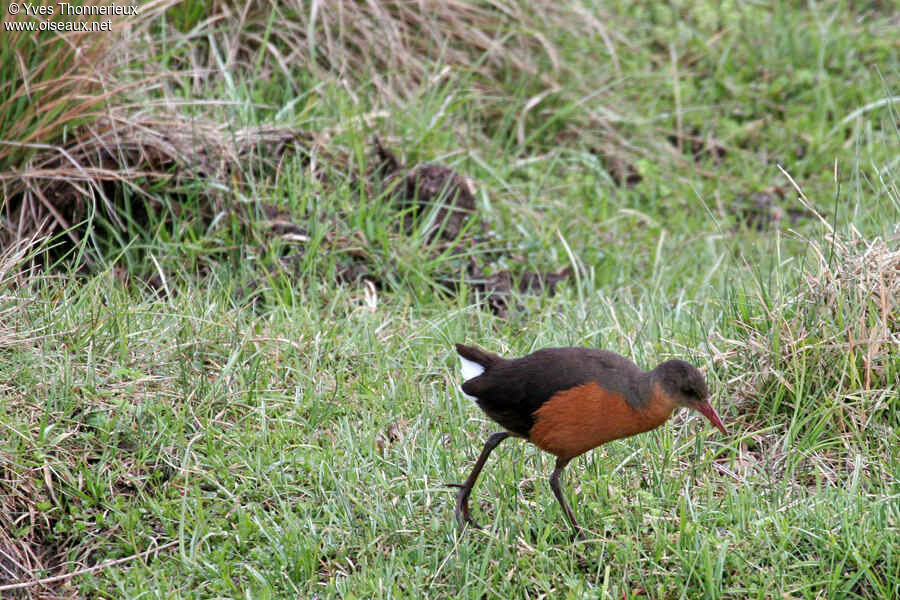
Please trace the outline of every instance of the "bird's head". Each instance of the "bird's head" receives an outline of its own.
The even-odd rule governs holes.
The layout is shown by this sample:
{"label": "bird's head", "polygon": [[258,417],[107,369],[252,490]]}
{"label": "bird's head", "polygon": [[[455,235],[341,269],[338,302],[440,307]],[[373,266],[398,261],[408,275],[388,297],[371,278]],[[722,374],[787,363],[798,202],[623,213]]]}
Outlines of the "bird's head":
{"label": "bird's head", "polygon": [[669,360],[659,365],[654,371],[655,378],[661,385],[663,390],[676,405],[696,410],[702,414],[715,426],[721,431],[728,434],[720,418],[708,401],[710,394],[703,375],[696,367],[682,360]]}

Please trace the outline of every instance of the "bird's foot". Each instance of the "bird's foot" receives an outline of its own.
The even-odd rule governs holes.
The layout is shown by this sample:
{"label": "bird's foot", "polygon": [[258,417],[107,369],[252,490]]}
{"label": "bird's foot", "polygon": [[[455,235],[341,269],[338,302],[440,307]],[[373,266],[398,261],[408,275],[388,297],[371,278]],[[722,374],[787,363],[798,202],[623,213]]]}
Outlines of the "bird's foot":
{"label": "bird's foot", "polygon": [[469,495],[472,488],[462,484],[446,484],[450,487],[456,487],[460,489],[457,495],[457,502],[455,512],[455,516],[460,529],[464,531],[467,526],[477,529],[482,529],[471,517],[468,504]]}
{"label": "bird's foot", "polygon": [[474,529],[483,529],[480,525],[469,516],[467,511],[463,511],[462,516],[458,511],[456,515],[457,521],[461,531],[465,531],[466,527],[470,527]]}

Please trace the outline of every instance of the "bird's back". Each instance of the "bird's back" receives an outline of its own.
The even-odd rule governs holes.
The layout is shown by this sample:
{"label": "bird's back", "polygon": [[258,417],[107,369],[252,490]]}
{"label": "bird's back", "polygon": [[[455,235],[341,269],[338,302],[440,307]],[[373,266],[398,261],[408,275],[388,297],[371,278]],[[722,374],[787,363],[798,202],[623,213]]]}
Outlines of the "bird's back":
{"label": "bird's back", "polygon": [[621,395],[630,401],[637,401],[637,390],[633,389],[643,371],[629,359],[610,351],[572,347],[539,350],[525,357],[509,360],[485,353],[492,361],[481,374],[465,382],[461,388],[467,395],[472,396],[487,415],[509,431],[526,438],[535,422],[534,413],[556,394],[594,381],[604,390]]}

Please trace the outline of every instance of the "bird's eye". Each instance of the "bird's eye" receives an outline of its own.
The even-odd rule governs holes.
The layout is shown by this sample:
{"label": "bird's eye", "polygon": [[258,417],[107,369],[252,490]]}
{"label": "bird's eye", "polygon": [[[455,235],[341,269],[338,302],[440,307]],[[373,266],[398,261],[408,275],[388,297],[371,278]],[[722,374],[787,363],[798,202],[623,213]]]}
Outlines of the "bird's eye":
{"label": "bird's eye", "polygon": [[682,387],[681,390],[682,394],[689,397],[695,395],[695,393],[693,389],[688,387]]}

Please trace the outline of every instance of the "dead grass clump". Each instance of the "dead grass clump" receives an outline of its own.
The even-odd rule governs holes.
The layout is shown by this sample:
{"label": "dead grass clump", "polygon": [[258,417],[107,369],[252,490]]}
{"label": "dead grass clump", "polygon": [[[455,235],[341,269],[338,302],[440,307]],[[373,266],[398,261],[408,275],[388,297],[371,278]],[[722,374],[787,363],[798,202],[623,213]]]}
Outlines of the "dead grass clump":
{"label": "dead grass clump", "polygon": [[[214,4],[209,22],[238,24],[220,39],[230,68],[243,66],[259,78],[268,76],[264,69],[280,70],[270,76],[294,80],[299,65],[319,81],[338,81],[354,95],[364,86],[372,86],[377,94],[365,93],[381,104],[407,104],[440,85],[472,92],[467,102],[478,115],[477,122],[485,131],[471,131],[474,136],[512,135],[521,148],[530,145],[535,130],[545,139],[589,139],[589,144],[598,155],[628,169],[637,148],[612,124],[598,104],[616,105],[611,83],[621,78],[618,49],[632,45],[625,36],[607,27],[602,11],[575,3],[537,2],[472,1],[412,2],[397,0],[374,2],[337,1],[308,3],[295,1],[240,3],[224,0]],[[598,40],[596,51],[573,54],[570,48],[573,40]],[[214,66],[212,53],[205,61],[200,53],[194,71]],[[258,55],[267,56],[260,73]]]}
{"label": "dead grass clump", "polygon": [[[134,46],[118,53],[116,44],[128,42],[114,33],[89,37],[96,44],[84,49],[73,39],[16,37],[4,56],[7,81],[0,89],[0,119],[17,123],[0,138],[0,186],[5,202],[0,205],[0,242],[65,233],[69,243],[78,247],[86,233],[95,234],[96,217],[115,230],[111,237],[118,237],[129,219],[140,228],[148,210],[159,204],[160,190],[176,194],[187,186],[203,195],[200,209],[207,217],[222,212],[220,199],[246,179],[246,166],[277,163],[287,145],[299,142],[312,154],[312,136],[285,129],[256,129],[235,133],[207,120],[176,117],[161,99],[158,110],[135,104],[135,89],[158,89],[168,76],[191,77],[200,88],[218,73],[246,68],[257,77],[266,77],[265,69],[283,69],[272,77],[291,80],[298,65],[323,79],[352,79],[375,84],[383,102],[410,98],[450,73],[478,89],[479,111],[488,123],[492,110],[508,124],[509,91],[526,94],[515,128],[520,143],[526,143],[529,119],[543,122],[542,105],[566,88],[586,97],[594,94],[596,79],[582,90],[558,82],[581,81],[584,65],[560,60],[562,39],[548,39],[542,30],[602,39],[617,71],[614,36],[590,10],[545,2],[516,5],[505,3],[444,2],[427,5],[404,2],[362,3],[211,3],[208,14],[165,0],[143,7],[138,20],[127,23],[134,36],[164,9],[190,31],[184,35],[194,51],[174,59],[184,72],[157,72],[137,81],[119,79],[131,57],[153,65],[152,57],[136,55]],[[415,173],[415,187],[426,187],[433,180],[441,184],[444,174],[426,169]],[[603,120],[586,108],[578,113],[595,123],[578,131],[604,131]],[[123,208],[123,199],[133,196],[143,200],[135,210]],[[216,52],[203,53],[205,43],[220,45]],[[44,59],[22,60],[28,51]],[[567,105],[581,100],[573,97],[558,100]],[[436,64],[450,67],[435,75]],[[198,34],[216,26],[208,38]],[[34,104],[32,114],[21,109]],[[616,142],[610,148],[627,146]]]}
{"label": "dead grass clump", "polygon": [[[43,239],[65,233],[69,243],[78,246],[86,234],[94,234],[97,217],[122,232],[127,218],[145,220],[144,211],[159,205],[159,189],[175,193],[202,180],[201,197],[209,201],[196,208],[210,216],[221,209],[222,192],[239,186],[254,168],[276,166],[289,147],[311,145],[310,137],[290,129],[260,127],[235,131],[216,123],[177,115],[162,102],[158,110],[148,110],[146,102],[135,104],[135,91],[142,88],[152,89],[165,79],[179,73],[158,73],[132,82],[120,77],[129,60],[140,60],[132,36],[122,36],[123,29],[134,33],[153,22],[157,15],[178,2],[162,0],[143,5],[136,18],[111,20],[111,31],[89,32],[4,31],[4,43],[0,50],[0,178],[0,244],[7,247],[17,241]],[[92,24],[103,17],[64,14],[58,6],[51,17],[4,13],[2,22],[40,26],[41,19]],[[137,216],[123,205],[128,194],[141,199]],[[90,253],[83,259],[91,264]],[[85,5],[103,4],[93,0]]]}
{"label": "dead grass clump", "polygon": [[313,145],[311,136],[286,128],[247,128],[234,132],[225,126],[183,118],[134,114],[127,108],[115,108],[89,125],[83,125],[66,147],[48,147],[32,158],[28,167],[20,171],[0,173],[0,184],[14,192],[3,208],[3,239],[22,239],[36,232],[46,235],[64,231],[73,243],[79,244],[84,227],[73,227],[93,215],[96,210],[117,227],[124,230],[120,189],[126,188],[152,206],[159,204],[158,198],[145,192],[145,188],[165,187],[172,192],[198,181],[204,181],[204,194],[209,201],[207,211],[210,215],[220,208],[224,192],[242,183],[248,164],[275,168],[287,150]]}
{"label": "dead grass clump", "polygon": [[836,430],[846,430],[848,417],[858,432],[878,419],[877,414],[897,400],[900,368],[897,358],[900,351],[900,228],[888,239],[877,238],[868,240],[851,226],[847,235],[838,235],[823,221],[830,231],[825,241],[807,240],[813,264],[804,270],[799,288],[768,302],[759,294],[762,313],[750,318],[737,318],[736,326],[744,333],[741,340],[718,339],[717,360],[739,374],[727,383],[735,391],[739,411],[747,413],[764,407],[777,412],[779,405],[768,406],[777,395],[771,391],[781,385],[787,392],[784,406],[790,405],[793,398],[807,398],[816,403],[827,401],[840,409],[833,411]]}
{"label": "dead grass clump", "polygon": [[783,279],[798,282],[793,288],[765,291],[759,286],[752,316],[735,309],[733,325],[739,333],[730,340],[715,332],[708,341],[714,353],[713,359],[732,377],[725,382],[728,401],[748,432],[737,459],[728,466],[716,463],[716,468],[742,482],[749,472],[779,480],[790,472],[789,485],[802,494],[824,482],[837,487],[854,473],[863,473],[867,480],[887,481],[891,476],[883,462],[861,459],[871,439],[884,440],[889,447],[896,436],[900,394],[900,259],[900,227],[888,238],[867,239],[852,226],[844,236],[836,233],[822,220],[830,233],[822,240],[806,240],[810,258],[797,278],[784,273]]}
{"label": "dead grass clump", "polygon": [[[615,76],[619,66],[614,42],[624,43],[617,33],[608,29],[594,10],[582,6],[549,2],[512,3],[499,1],[475,2],[461,0],[421,3],[398,0],[379,2],[359,2],[338,0],[333,2],[219,3],[213,10],[234,22],[242,22],[241,38],[231,48],[231,56],[253,57],[252,51],[265,43],[260,33],[279,38],[277,42],[266,44],[265,48],[288,77],[293,75],[291,65],[302,64],[323,78],[337,76],[343,78],[369,77],[382,96],[394,101],[415,96],[420,85],[436,77],[435,64],[462,68],[477,75],[481,85],[497,85],[526,76],[541,82],[546,89],[560,88],[559,81],[575,76],[582,80],[582,65],[566,64],[561,58],[560,45],[565,39],[551,40],[542,31],[564,31],[567,38],[601,39],[611,62],[610,77]],[[278,32],[266,28],[269,22],[279,22]]]}
{"label": "dead grass clump", "polygon": [[[45,233],[44,224],[53,230],[53,222],[68,230],[68,221],[64,216],[66,199],[57,202],[56,191],[63,177],[51,171],[62,164],[79,168],[78,176],[68,184],[85,194],[84,182],[92,180],[89,170],[95,164],[79,160],[78,152],[68,152],[72,139],[78,140],[82,127],[89,126],[106,113],[105,108],[116,100],[129,86],[116,83],[117,58],[116,45],[121,41],[120,30],[154,17],[162,2],[143,7],[139,18],[131,19],[83,14],[71,16],[54,4],[52,15],[35,15],[22,10],[15,14],[4,10],[3,19],[4,42],[0,47],[0,168],[0,189],[3,201],[0,205],[0,244],[7,245],[13,240],[30,239]],[[53,31],[41,26],[46,22],[73,24],[77,26],[75,31]],[[99,6],[105,3],[91,0],[84,6]],[[97,24],[105,25],[102,30],[94,30]],[[24,194],[30,194],[30,199],[23,202]]]}
{"label": "dead grass clump", "polygon": [[[58,9],[49,17],[28,15],[24,9],[15,14],[6,9],[3,13],[3,43],[0,48],[0,122],[4,140],[16,140],[16,144],[0,144],[0,172],[21,166],[40,145],[57,143],[68,130],[87,120],[110,96],[104,89],[111,79],[114,66],[110,49],[114,38],[112,33],[87,31],[57,32],[39,30],[42,22],[74,21],[89,27],[100,19],[95,16],[64,17]],[[93,0],[84,5],[100,5],[99,1]],[[19,31],[15,30],[16,25],[24,27]],[[23,26],[32,26],[35,30],[29,30]]]}

